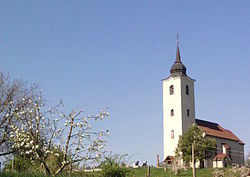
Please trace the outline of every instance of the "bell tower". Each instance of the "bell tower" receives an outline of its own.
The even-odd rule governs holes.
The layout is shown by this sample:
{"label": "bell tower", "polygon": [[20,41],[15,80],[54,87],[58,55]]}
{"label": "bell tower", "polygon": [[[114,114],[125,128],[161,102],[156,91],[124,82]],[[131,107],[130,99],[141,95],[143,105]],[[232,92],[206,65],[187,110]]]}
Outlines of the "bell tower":
{"label": "bell tower", "polygon": [[176,57],[175,61],[170,70],[170,76],[167,78],[162,80],[163,84],[163,132],[164,154],[164,161],[168,156],[168,160],[175,156],[175,150],[177,146],[179,140],[179,136],[184,134],[187,129],[192,126],[193,123],[195,123],[195,109],[194,86],[194,81],[196,80],[190,78],[186,73],[186,68],[181,60],[179,46],[179,42],[177,38],[177,46]]}

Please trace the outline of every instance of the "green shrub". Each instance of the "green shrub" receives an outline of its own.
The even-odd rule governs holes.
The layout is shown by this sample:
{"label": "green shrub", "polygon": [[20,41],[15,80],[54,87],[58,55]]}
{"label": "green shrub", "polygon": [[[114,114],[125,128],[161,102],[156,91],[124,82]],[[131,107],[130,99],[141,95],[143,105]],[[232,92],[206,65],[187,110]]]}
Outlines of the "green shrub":
{"label": "green shrub", "polygon": [[131,173],[131,170],[120,164],[118,163],[120,162],[116,162],[116,159],[109,157],[110,158],[106,158],[104,162],[102,164],[102,176],[105,177],[125,177]]}
{"label": "green shrub", "polygon": [[[28,155],[23,155],[15,154],[13,158],[13,159],[9,160],[6,165],[4,169],[4,171],[8,172],[13,170],[16,172],[21,173],[19,172],[26,173],[35,173],[39,172],[40,173],[44,173],[44,168],[42,164],[37,160],[36,159],[32,159],[32,157]],[[53,149],[53,153],[47,155],[46,160],[45,160],[51,171],[53,173],[58,169],[62,162],[63,155],[62,151],[60,151],[55,149],[54,151]],[[14,159],[14,166],[12,165],[13,161]],[[15,167],[12,170],[12,166]],[[67,168],[64,169],[67,170]]]}
{"label": "green shrub", "polygon": [[[6,172],[14,170],[14,171],[19,173],[22,172],[27,172],[31,173],[36,172],[42,172],[41,164],[37,161],[35,161],[31,162],[31,160],[27,158],[17,155],[15,155],[12,161],[11,159],[6,165],[4,169],[5,172],[6,170]],[[14,167],[12,170],[12,164],[13,162],[12,162],[14,159],[14,164],[13,167]]]}

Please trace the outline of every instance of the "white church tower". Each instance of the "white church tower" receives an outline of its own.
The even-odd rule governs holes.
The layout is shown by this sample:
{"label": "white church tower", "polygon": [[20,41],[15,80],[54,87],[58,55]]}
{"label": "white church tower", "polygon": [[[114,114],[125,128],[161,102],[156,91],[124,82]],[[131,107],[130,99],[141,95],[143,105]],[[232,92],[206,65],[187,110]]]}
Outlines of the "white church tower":
{"label": "white church tower", "polygon": [[164,160],[171,161],[175,155],[175,150],[178,144],[179,136],[184,134],[187,129],[192,126],[193,123],[195,123],[195,115],[194,82],[195,80],[187,76],[186,72],[186,68],[181,61],[180,53],[179,48],[179,43],[177,40],[177,45],[176,58],[175,62],[172,66],[170,71],[171,75],[167,78],[163,80],[163,132],[164,154]]}

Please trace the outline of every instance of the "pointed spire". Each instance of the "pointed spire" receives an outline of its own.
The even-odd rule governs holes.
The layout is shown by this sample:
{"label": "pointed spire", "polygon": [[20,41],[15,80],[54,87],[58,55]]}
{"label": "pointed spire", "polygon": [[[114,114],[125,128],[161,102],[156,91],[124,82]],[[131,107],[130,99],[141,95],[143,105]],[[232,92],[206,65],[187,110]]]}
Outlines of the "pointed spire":
{"label": "pointed spire", "polygon": [[170,70],[171,76],[175,76],[186,75],[186,68],[185,66],[181,61],[179,46],[179,36],[177,33],[177,47],[176,56],[176,60],[174,64],[172,66]]}
{"label": "pointed spire", "polygon": [[181,63],[181,60],[179,48],[179,36],[177,33],[177,45],[176,58],[176,62]]}

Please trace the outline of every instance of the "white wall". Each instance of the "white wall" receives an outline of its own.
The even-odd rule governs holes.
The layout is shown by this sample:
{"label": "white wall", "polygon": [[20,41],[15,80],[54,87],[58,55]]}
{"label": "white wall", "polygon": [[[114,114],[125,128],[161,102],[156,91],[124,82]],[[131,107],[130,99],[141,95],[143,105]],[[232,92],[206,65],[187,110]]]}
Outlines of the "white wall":
{"label": "white wall", "polygon": [[[175,156],[175,150],[178,144],[179,136],[183,134],[195,121],[195,117],[194,96],[194,80],[193,80],[186,76],[179,76],[177,77],[170,77],[166,80],[163,81],[163,132],[164,154],[164,160],[168,156]],[[170,96],[169,88],[172,84],[174,87],[174,94]],[[189,85],[189,95],[186,95],[186,85]],[[171,138],[171,130],[174,130],[174,139]],[[191,116],[187,117],[187,109],[191,110],[190,111],[190,115]],[[175,110],[174,111],[174,116],[171,116],[171,109]]]}
{"label": "white wall", "polygon": [[[174,77],[163,81],[163,130],[164,136],[163,134],[164,150],[164,159],[168,156],[174,156],[175,154],[175,148],[178,142],[178,139],[179,135],[182,135],[182,122],[181,118],[182,114],[181,107],[181,82],[180,77]],[[174,94],[172,95],[169,94],[169,87],[174,84]],[[174,109],[174,116],[170,116],[170,113],[171,109]],[[171,138],[171,130],[174,130],[174,139]]]}
{"label": "white wall", "polygon": [[217,160],[219,161],[213,161],[213,168],[223,168],[224,166],[223,161],[221,160]]}

